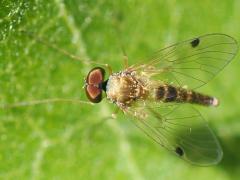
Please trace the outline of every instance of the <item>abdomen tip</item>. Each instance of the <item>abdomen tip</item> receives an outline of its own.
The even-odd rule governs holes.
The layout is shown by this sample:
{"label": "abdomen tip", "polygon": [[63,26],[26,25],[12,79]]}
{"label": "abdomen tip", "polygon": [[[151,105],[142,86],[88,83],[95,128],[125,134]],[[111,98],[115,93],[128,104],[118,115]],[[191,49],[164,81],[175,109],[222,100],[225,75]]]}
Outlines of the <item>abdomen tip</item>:
{"label": "abdomen tip", "polygon": [[214,97],[212,101],[212,106],[216,106],[215,107],[219,105],[219,100],[218,99]]}

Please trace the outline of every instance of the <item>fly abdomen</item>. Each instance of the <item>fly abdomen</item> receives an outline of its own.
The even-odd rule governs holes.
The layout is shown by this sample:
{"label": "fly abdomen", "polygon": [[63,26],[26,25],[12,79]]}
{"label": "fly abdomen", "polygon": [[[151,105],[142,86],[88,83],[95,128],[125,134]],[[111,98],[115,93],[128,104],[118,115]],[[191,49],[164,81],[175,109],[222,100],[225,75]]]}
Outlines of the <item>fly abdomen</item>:
{"label": "fly abdomen", "polygon": [[216,106],[219,104],[218,100],[214,97],[213,97],[196,92],[192,90],[184,89],[186,88],[176,87],[171,85],[163,84],[165,85],[161,85],[155,89],[155,99],[159,101],[166,102],[188,103],[197,104],[207,106]]}

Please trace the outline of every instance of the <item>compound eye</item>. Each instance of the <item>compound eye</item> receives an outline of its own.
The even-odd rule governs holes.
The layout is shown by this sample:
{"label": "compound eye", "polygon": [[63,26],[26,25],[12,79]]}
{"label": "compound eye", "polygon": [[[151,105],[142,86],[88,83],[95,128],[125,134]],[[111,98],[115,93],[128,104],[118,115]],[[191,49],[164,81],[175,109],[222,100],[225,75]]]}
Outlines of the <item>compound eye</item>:
{"label": "compound eye", "polygon": [[94,103],[99,103],[102,99],[102,86],[101,86],[104,80],[105,71],[104,69],[100,67],[95,67],[97,68],[93,68],[88,74],[86,79],[86,83],[87,85],[85,87],[86,94],[89,100]]}

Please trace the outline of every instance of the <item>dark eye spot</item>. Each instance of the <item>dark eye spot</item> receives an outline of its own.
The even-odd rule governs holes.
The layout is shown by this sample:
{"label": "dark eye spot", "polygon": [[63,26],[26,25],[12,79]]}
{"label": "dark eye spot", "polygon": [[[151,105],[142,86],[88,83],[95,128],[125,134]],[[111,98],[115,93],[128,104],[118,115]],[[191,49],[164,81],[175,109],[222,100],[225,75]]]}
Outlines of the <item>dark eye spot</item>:
{"label": "dark eye spot", "polygon": [[184,154],[184,152],[182,148],[180,147],[176,147],[175,151],[179,156],[183,156]]}
{"label": "dark eye spot", "polygon": [[194,48],[198,46],[200,42],[199,38],[194,39],[191,43],[191,46]]}

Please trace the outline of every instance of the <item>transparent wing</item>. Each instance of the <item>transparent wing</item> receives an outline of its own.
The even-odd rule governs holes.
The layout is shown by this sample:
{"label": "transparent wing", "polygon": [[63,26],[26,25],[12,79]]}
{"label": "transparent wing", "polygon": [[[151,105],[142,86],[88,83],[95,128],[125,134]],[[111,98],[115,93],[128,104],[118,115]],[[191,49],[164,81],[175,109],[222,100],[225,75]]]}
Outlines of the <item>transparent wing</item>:
{"label": "transparent wing", "polygon": [[171,82],[179,86],[187,85],[189,87],[193,89],[201,87],[209,81],[231,61],[237,53],[238,49],[237,41],[233,38],[227,35],[223,34],[208,34],[196,38],[187,40],[173,45],[158,51],[151,57],[144,61],[144,63],[140,64],[133,65],[131,68],[142,73],[148,74],[151,76],[155,76],[163,81]]}
{"label": "transparent wing", "polygon": [[193,108],[189,105],[183,104],[182,105],[176,104],[164,104],[159,107],[155,106],[137,106],[129,109],[128,113],[135,117],[132,120],[136,126],[140,128],[143,131],[151,138],[156,142],[181,158],[193,164],[197,165],[206,166],[216,164],[222,159],[222,150],[217,139],[203,118],[198,111]]}

